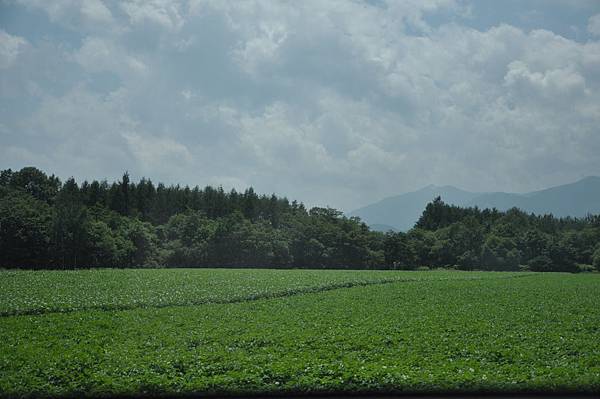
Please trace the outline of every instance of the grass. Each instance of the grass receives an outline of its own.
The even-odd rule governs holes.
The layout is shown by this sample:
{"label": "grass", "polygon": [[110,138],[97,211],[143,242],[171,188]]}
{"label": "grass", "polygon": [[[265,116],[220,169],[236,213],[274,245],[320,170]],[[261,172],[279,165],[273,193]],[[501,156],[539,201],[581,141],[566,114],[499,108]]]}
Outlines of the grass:
{"label": "grass", "polygon": [[[184,306],[152,307],[148,300],[142,308],[119,310],[88,309],[57,313],[3,316],[0,321],[0,391],[4,396],[141,394],[146,393],[200,393],[370,392],[567,391],[598,392],[600,382],[600,276],[560,274],[506,275],[501,273],[479,274],[452,272],[390,272],[401,281],[382,284],[360,285],[268,299]],[[284,271],[256,271],[256,286],[276,290],[285,289],[285,285],[268,284],[263,280],[278,280],[281,276],[304,287],[321,283],[320,272],[326,281],[349,281],[347,272],[297,271],[293,278]],[[252,271],[213,271],[230,277],[230,284],[244,287],[243,277],[252,275]],[[353,281],[379,282],[377,272],[351,272]],[[163,270],[164,275],[183,273],[172,280],[196,271]],[[237,295],[233,289],[222,297],[231,299]]]}

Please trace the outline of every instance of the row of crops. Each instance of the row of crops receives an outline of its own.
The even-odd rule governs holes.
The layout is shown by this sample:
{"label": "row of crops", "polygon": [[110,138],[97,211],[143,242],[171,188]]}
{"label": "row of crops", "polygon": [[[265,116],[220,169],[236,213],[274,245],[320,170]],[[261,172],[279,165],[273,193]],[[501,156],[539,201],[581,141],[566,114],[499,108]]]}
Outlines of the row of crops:
{"label": "row of crops", "polygon": [[36,314],[56,312],[66,312],[89,309],[118,310],[145,307],[156,307],[194,305],[209,303],[228,303],[256,299],[277,297],[353,286],[405,281],[487,278],[501,278],[529,275],[525,273],[505,273],[444,271],[428,272],[365,271],[241,269],[237,270],[227,269],[97,269],[93,270],[35,271],[15,270],[0,272],[0,316],[19,314]]}

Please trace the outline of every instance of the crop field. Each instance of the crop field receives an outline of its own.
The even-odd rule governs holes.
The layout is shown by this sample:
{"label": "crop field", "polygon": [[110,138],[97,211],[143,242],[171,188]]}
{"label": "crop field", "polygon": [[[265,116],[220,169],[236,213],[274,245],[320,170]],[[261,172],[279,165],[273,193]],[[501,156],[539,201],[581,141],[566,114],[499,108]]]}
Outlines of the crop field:
{"label": "crop field", "polygon": [[516,274],[482,272],[460,273],[449,271],[424,272],[364,271],[242,269],[96,269],[91,270],[41,271],[14,270],[1,272],[0,315],[56,313],[90,309],[117,310],[146,307],[161,307],[177,305],[195,305],[211,303],[229,303],[249,300],[287,296],[300,293],[316,292],[338,288],[398,281],[418,281],[428,279],[444,280],[449,279],[475,279],[509,277]]}
{"label": "crop field", "polygon": [[504,391],[508,392],[557,391],[599,392],[600,388],[600,274],[456,272],[452,271],[413,272],[186,269],[140,270],[105,270],[79,271],[0,271],[0,396],[56,396],[202,393],[207,394],[366,392],[435,392]]}

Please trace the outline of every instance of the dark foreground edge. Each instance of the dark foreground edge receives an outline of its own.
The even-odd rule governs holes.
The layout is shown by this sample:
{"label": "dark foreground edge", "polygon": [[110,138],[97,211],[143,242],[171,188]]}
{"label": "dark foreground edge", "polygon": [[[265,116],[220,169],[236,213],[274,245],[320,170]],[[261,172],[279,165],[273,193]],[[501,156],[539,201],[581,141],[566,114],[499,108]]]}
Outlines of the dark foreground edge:
{"label": "dark foreground edge", "polygon": [[498,399],[580,399],[600,399],[600,391],[593,391],[587,390],[582,392],[562,391],[541,392],[537,391],[525,392],[497,392],[491,391],[471,392],[444,392],[430,393],[408,392],[392,392],[388,393],[378,392],[320,392],[316,393],[296,392],[275,392],[271,393],[239,392],[229,394],[219,393],[144,393],[128,395],[120,395],[97,393],[90,394],[83,392],[57,396],[40,393],[33,393],[15,396],[7,396],[0,392],[0,398],[21,398],[26,397],[67,399],[76,398],[97,398],[136,399],[165,399],[169,398],[180,399],[192,399],[196,398],[211,399],[235,399],[239,398],[260,399],[278,399],[282,398],[303,399],[340,399],[344,398],[357,399],[452,399],[460,398],[473,399],[493,398]]}

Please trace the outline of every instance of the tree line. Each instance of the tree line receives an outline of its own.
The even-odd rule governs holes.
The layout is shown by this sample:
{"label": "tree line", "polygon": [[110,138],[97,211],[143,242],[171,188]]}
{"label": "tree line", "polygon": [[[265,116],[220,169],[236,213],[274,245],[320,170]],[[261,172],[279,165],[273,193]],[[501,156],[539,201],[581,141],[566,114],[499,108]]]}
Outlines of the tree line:
{"label": "tree line", "polygon": [[427,206],[414,228],[407,232],[374,232],[356,217],[348,218],[336,209],[316,207],[308,209],[301,203],[273,195],[257,195],[251,187],[242,192],[226,191],[222,188],[155,184],[147,178],[133,183],[126,172],[117,182],[96,181],[77,183],[72,177],[65,182],[34,167],[27,167],[18,171],[4,170],[0,172],[0,267],[30,268],[141,267],[252,267],[293,268],[414,269],[422,267],[474,270],[590,271],[600,268],[600,217],[572,218],[556,218],[551,215],[537,216],[514,209],[504,212],[452,206],[437,198]]}
{"label": "tree line", "polygon": [[445,204],[439,196],[429,203],[413,229],[405,233],[391,233],[386,235],[386,256],[390,254],[388,261],[394,262],[397,268],[411,269],[420,265],[428,265],[434,267],[451,267],[464,270],[516,271],[520,270],[574,272],[583,271],[595,271],[600,269],[600,215],[589,215],[584,218],[557,218],[550,215],[540,215],[528,214],[516,208],[503,212],[493,209],[466,208]]}

